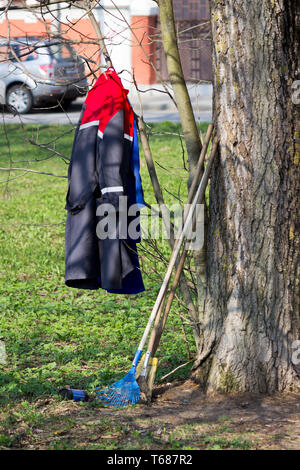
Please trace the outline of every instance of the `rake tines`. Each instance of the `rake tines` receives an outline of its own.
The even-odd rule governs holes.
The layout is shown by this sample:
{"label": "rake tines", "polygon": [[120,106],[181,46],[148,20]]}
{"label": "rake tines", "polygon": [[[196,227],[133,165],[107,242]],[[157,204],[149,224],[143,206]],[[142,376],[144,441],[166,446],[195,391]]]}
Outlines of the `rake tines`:
{"label": "rake tines", "polygon": [[140,398],[140,389],[135,378],[135,369],[137,368],[132,368],[124,378],[105,388],[104,389],[96,388],[96,394],[98,399],[102,400],[105,406],[122,407],[136,404]]}

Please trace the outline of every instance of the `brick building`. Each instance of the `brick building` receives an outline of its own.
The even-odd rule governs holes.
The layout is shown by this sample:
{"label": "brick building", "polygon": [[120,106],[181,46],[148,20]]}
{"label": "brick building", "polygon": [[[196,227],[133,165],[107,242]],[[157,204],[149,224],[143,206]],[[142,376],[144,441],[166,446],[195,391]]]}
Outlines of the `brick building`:
{"label": "brick building", "polygon": [[[160,29],[157,5],[151,0],[101,0],[101,7],[96,7],[93,11],[106,39],[106,43],[116,70],[126,75],[126,70],[129,75],[133,69],[138,84],[148,85],[156,82],[156,74],[150,62],[159,70],[164,79],[168,78],[163,50],[160,38]],[[99,62],[98,49],[95,45],[88,44],[88,40],[97,38],[90,21],[81,8],[71,7],[64,3],[52,5],[40,11],[30,9],[31,5],[36,4],[36,0],[14,0],[12,5],[17,9],[8,10],[7,16],[1,10],[0,21],[0,34],[1,38],[29,35],[44,35],[54,32],[59,32],[64,36],[76,42],[75,47],[79,50],[80,54]],[[179,32],[179,43],[184,72],[188,82],[211,81],[211,59],[208,0],[173,0],[177,28]],[[0,7],[6,7],[7,0],[0,0]],[[26,3],[27,8],[17,8]]]}

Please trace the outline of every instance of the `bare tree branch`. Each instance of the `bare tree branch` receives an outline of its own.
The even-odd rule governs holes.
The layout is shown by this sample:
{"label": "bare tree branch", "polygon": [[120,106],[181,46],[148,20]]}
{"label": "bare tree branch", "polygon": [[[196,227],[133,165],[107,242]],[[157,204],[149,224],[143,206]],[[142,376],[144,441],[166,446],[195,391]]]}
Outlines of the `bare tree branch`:
{"label": "bare tree branch", "polygon": [[8,168],[0,167],[0,171],[20,171],[29,172],[33,173],[46,175],[61,178],[67,178],[67,176],[65,175],[58,175],[48,172],[44,172],[30,169],[26,168],[22,168],[12,167]]}

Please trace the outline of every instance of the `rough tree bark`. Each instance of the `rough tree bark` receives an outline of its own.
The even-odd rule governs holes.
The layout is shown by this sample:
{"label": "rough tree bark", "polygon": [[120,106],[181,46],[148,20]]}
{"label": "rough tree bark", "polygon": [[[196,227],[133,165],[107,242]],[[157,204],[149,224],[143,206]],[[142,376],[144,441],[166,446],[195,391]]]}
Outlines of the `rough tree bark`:
{"label": "rough tree bark", "polygon": [[300,106],[292,103],[292,85],[299,72],[299,30],[296,23],[298,5],[294,0],[211,0],[212,31],[214,48],[214,101],[215,123],[220,139],[220,151],[212,173],[210,197],[210,215],[207,254],[207,293],[204,312],[201,318],[202,343],[192,376],[209,391],[244,391],[270,393],[298,389],[300,368],[293,361],[293,341],[300,339],[299,295],[300,253],[299,248],[300,154]]}

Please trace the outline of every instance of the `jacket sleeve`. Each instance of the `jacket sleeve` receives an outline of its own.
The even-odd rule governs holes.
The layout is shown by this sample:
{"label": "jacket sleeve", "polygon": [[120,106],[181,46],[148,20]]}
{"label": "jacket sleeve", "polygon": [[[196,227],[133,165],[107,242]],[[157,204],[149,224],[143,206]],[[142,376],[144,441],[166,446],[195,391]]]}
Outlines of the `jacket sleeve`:
{"label": "jacket sleeve", "polygon": [[88,201],[92,198],[95,189],[97,185],[96,168],[95,169],[96,154],[97,132],[99,121],[85,121],[84,118],[88,111],[84,104],[75,134],[72,150],[71,158],[68,170],[68,189],[65,208],[73,212],[77,212],[83,209]]}

